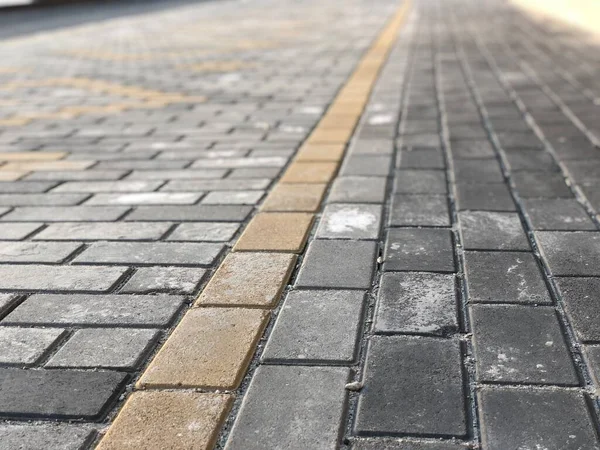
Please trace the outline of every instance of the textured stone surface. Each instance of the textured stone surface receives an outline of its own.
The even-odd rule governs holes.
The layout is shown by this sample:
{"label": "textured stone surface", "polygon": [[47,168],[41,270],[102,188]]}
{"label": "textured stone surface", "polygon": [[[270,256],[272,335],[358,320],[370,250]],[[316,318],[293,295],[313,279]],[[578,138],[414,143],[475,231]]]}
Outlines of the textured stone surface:
{"label": "textured stone surface", "polygon": [[238,231],[240,227],[237,223],[215,222],[200,222],[196,223],[182,223],[168,236],[167,240],[172,241],[206,241],[225,242],[231,240]]}
{"label": "textured stone surface", "polygon": [[188,294],[192,293],[204,278],[207,270],[196,268],[164,267],[142,267],[137,269],[134,274],[120,290],[121,293],[148,293],[165,292],[179,294]]}
{"label": "textured stone surface", "polygon": [[327,183],[332,179],[337,168],[337,164],[332,162],[296,162],[289,166],[281,180],[282,183],[316,183],[320,184]]}
{"label": "textured stone surface", "polygon": [[9,327],[0,327],[0,364],[4,365],[8,364],[15,365],[29,365],[34,363],[64,334],[65,330],[57,328],[31,328]]}
{"label": "textured stone surface", "polygon": [[283,183],[275,186],[261,207],[261,211],[310,212],[314,212],[318,210],[326,188],[326,184],[289,184]]}
{"label": "textured stone surface", "polygon": [[84,223],[80,222],[72,223],[53,223],[34,236],[34,240],[158,240],[171,228],[171,223],[150,223],[138,222],[134,223],[112,222],[104,222]]}
{"label": "textured stone surface", "polygon": [[[261,366],[257,370],[249,387],[225,448],[229,450],[261,450],[267,448],[305,449],[310,448],[336,448],[340,438],[345,397],[344,386],[350,375],[348,368],[280,366]],[[267,397],[271,399],[268,403],[263,400]]]}
{"label": "textured stone surface", "polygon": [[584,341],[600,341],[600,329],[597,318],[600,313],[600,279],[596,278],[580,277],[572,278],[557,278],[556,282],[566,310],[575,331],[580,340]]}
{"label": "textured stone surface", "polygon": [[94,427],[88,425],[70,424],[46,424],[42,425],[0,424],[0,450],[34,450],[44,448],[51,448],[55,450],[79,450],[94,439]]}
{"label": "textured stone surface", "polygon": [[445,172],[440,170],[400,170],[395,172],[394,187],[394,192],[398,194],[445,194],[447,191],[447,184]]}
{"label": "textured stone surface", "polygon": [[313,218],[313,215],[305,213],[260,213],[253,218],[234,247],[235,251],[277,251],[300,252],[304,247]]}
{"label": "textured stone surface", "polygon": [[451,231],[436,229],[390,229],[387,237],[384,258],[384,271],[419,271],[442,272],[453,272],[455,268]]}
{"label": "textured stone surface", "polygon": [[470,250],[529,250],[530,246],[521,224],[518,214],[481,211],[472,211],[468,212],[460,212],[459,217],[462,231],[463,243],[465,249]]}
{"label": "textured stone surface", "polygon": [[120,279],[128,268],[122,267],[89,267],[34,265],[1,265],[0,270],[0,289],[23,290],[86,292],[106,292]]}
{"label": "textured stone surface", "polygon": [[380,233],[382,210],[381,206],[377,205],[361,204],[332,204],[325,207],[316,232],[316,238],[339,239],[377,239]]}
{"label": "textured stone surface", "polygon": [[400,438],[400,439],[385,438],[383,439],[370,439],[356,440],[352,446],[352,450],[465,450],[467,447],[458,441],[444,440],[435,440],[425,441]]}
{"label": "textured stone surface", "polygon": [[392,210],[389,222],[390,226],[450,226],[450,216],[448,206],[448,201],[445,196],[415,195],[394,195],[392,202]]}
{"label": "textured stone surface", "polygon": [[536,236],[540,243],[542,254],[546,259],[551,271],[554,276],[567,275],[592,276],[596,276],[600,275],[600,233],[590,232],[543,232],[536,232]]}
{"label": "textured stone surface", "polygon": [[595,230],[596,228],[588,215],[581,205],[576,200],[570,199],[526,199],[524,203],[526,212],[535,230]]}
{"label": "textured stone surface", "polygon": [[386,187],[387,179],[383,177],[370,177],[346,176],[336,178],[332,185],[328,198],[328,202],[353,203],[383,203],[386,195]]}

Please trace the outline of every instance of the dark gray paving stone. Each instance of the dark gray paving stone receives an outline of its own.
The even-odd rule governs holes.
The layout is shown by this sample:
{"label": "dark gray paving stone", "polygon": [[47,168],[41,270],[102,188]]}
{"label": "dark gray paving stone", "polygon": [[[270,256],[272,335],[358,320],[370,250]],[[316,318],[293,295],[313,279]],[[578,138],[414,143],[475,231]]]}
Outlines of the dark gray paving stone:
{"label": "dark gray paving stone", "polygon": [[83,206],[61,207],[41,207],[18,207],[8,214],[2,217],[2,221],[31,222],[82,222],[105,221],[113,221],[117,220],[125,214],[129,209],[128,207],[103,207]]}
{"label": "dark gray paving stone", "polygon": [[47,326],[83,326],[87,325],[102,326],[130,326],[167,327],[184,303],[184,297],[169,295],[71,295],[39,294],[32,295],[5,317],[1,324],[31,324]]}
{"label": "dark gray paving stone", "polygon": [[392,159],[390,155],[382,156],[372,156],[350,155],[345,161],[340,171],[340,176],[368,176],[385,177],[389,175],[392,164]]}
{"label": "dark gray paving stone", "polygon": [[530,250],[530,245],[524,231],[518,214],[514,213],[491,212],[487,211],[461,211],[459,215],[464,248],[468,250]]}
{"label": "dark gray paving stone", "polygon": [[363,241],[317,240],[310,243],[296,282],[297,287],[349,288],[368,289],[371,285],[371,278],[375,264],[377,247],[376,242]]}
{"label": "dark gray paving stone", "polygon": [[452,234],[450,230],[438,229],[390,229],[387,237],[384,258],[384,271],[417,271],[440,272],[454,272],[455,268]]}
{"label": "dark gray paving stone", "polygon": [[553,276],[568,275],[591,276],[596,276],[600,275],[600,233],[594,232],[560,232],[543,231],[535,233],[540,245],[542,253],[548,264]]}
{"label": "dark gray paving stone", "polygon": [[441,147],[441,141],[439,133],[431,133],[429,134],[407,134],[402,136],[403,145],[410,146],[437,147]]}
{"label": "dark gray paving stone", "polygon": [[519,195],[524,198],[569,198],[574,197],[561,174],[557,173],[535,172],[523,172],[515,172],[512,177]]}
{"label": "dark gray paving stone", "polygon": [[600,449],[583,394],[574,391],[531,389],[531,390],[483,387],[478,394],[481,412],[483,450],[529,449],[594,450]]}
{"label": "dark gray paving stone", "polygon": [[488,140],[476,140],[470,139],[468,140],[452,140],[451,143],[453,157],[458,159],[483,158],[492,158],[496,155],[491,144]]}
{"label": "dark gray paving stone", "polygon": [[326,206],[322,214],[316,233],[316,238],[335,239],[378,239],[381,231],[382,206],[378,205],[368,204],[347,204],[337,203]]}
{"label": "dark gray paving stone", "polygon": [[451,225],[448,201],[447,197],[438,195],[434,196],[430,195],[395,195],[392,199],[392,207],[389,222],[390,226],[449,226]]}
{"label": "dark gray paving stone", "polygon": [[576,333],[580,340],[584,342],[600,342],[600,325],[597,318],[600,317],[600,278],[576,277],[572,278],[556,278],[555,280],[566,309],[567,314]]}
{"label": "dark gray paving stone", "polygon": [[511,150],[509,149],[505,151],[510,167],[512,171],[519,171],[523,170],[530,171],[556,172],[559,170],[550,153],[544,150],[526,150],[522,149],[516,150]]}
{"label": "dark gray paving stone", "polygon": [[473,332],[477,377],[479,381],[508,383],[578,385],[579,381],[576,373],[557,318],[554,309],[550,308],[498,305],[473,305],[470,309],[471,321]]}
{"label": "dark gray paving stone", "polygon": [[165,292],[179,294],[191,294],[203,279],[206,274],[206,270],[197,268],[173,267],[140,267],[121,289],[120,292],[125,293],[144,293]]}
{"label": "dark gray paving stone", "polygon": [[463,380],[459,345],[457,341],[426,338],[414,338],[403,336],[376,336],[371,339],[368,346],[363,388],[360,393],[355,427],[358,435],[400,435],[405,434],[429,436],[463,436],[467,433],[464,403]]}
{"label": "dark gray paving stone", "polygon": [[90,372],[47,370],[31,370],[4,368],[0,370],[0,416],[9,417],[23,417],[95,419],[101,418],[104,414],[106,409],[123,387],[127,377],[124,373],[102,371]]}
{"label": "dark gray paving stone", "polygon": [[462,183],[476,182],[477,183],[502,183],[504,180],[498,161],[495,159],[485,159],[463,160],[458,159],[454,163],[454,170],[456,179]]}
{"label": "dark gray paving stone", "polygon": [[281,362],[311,362],[344,364],[354,361],[356,354],[355,349],[361,325],[364,303],[364,291],[341,291],[295,290],[288,294],[281,310],[262,356],[263,361],[272,363]]}
{"label": "dark gray paving stone", "polygon": [[447,194],[447,184],[445,171],[440,170],[396,170],[394,181],[394,193],[399,194]]}
{"label": "dark gray paving stone", "polygon": [[501,252],[465,252],[465,260],[466,278],[470,302],[547,304],[552,302],[539,267],[533,255],[529,253]]}
{"label": "dark gray paving stone", "polygon": [[456,441],[452,440],[418,440],[399,438],[401,439],[383,438],[373,438],[369,439],[365,438],[360,440],[355,440],[351,447],[352,450],[465,450],[467,446]]}
{"label": "dark gray paving stone", "polygon": [[396,168],[401,169],[443,169],[446,167],[443,153],[441,149],[429,148],[422,149],[414,148],[409,149],[405,148],[398,153]]}
{"label": "dark gray paving stone", "polygon": [[454,275],[423,273],[384,273],[381,280],[374,322],[374,328],[376,333],[391,333],[447,335],[456,331],[458,327],[457,316],[456,289]]}
{"label": "dark gray paving stone", "polygon": [[240,222],[245,220],[251,212],[254,207],[245,205],[194,205],[192,206],[141,206],[136,208],[123,220],[130,221],[138,221],[142,220],[153,221],[205,221],[212,222],[216,221],[235,222]]}
{"label": "dark gray paving stone", "polygon": [[[269,448],[282,448],[294,450],[337,448],[340,439],[346,394],[344,388],[350,374],[349,369],[338,367],[264,366],[260,366],[255,373],[241,407],[226,445],[225,450],[263,450]],[[271,400],[265,402],[266,397]]]}
{"label": "dark gray paving stone", "polygon": [[85,251],[75,258],[74,263],[78,264],[115,263],[120,264],[147,265],[159,264],[166,265],[190,265],[209,266],[214,262],[224,248],[223,244],[209,243],[177,243],[155,242],[151,243],[143,242],[97,242],[90,245]]}
{"label": "dark gray paving stone", "polygon": [[330,203],[384,203],[386,195],[386,190],[387,178],[383,177],[368,177],[348,176],[346,177],[339,177],[335,179],[327,200]]}
{"label": "dark gray paving stone", "polygon": [[0,289],[26,291],[61,291],[84,292],[107,292],[127,271],[127,267],[81,267],[69,266],[27,265],[17,264],[19,265],[0,265]]}
{"label": "dark gray paving stone", "polygon": [[584,352],[588,366],[591,370],[590,371],[592,377],[597,386],[600,381],[600,345],[584,345]]}
{"label": "dark gray paving stone", "polygon": [[61,424],[47,423],[39,424],[0,424],[0,450],[38,450],[42,449],[63,450],[79,450],[83,448],[92,441],[95,435],[95,427],[87,424]]}
{"label": "dark gray paving stone", "polygon": [[535,230],[596,230],[596,227],[582,206],[574,199],[526,199],[524,202],[525,210]]}
{"label": "dark gray paving stone", "polygon": [[50,360],[44,366],[50,368],[87,368],[132,369],[138,366],[158,337],[158,331],[153,329],[100,328],[78,329]]}
{"label": "dark gray paving stone", "polygon": [[456,185],[457,195],[457,204],[459,210],[505,211],[517,211],[508,187],[504,184],[460,183]]}

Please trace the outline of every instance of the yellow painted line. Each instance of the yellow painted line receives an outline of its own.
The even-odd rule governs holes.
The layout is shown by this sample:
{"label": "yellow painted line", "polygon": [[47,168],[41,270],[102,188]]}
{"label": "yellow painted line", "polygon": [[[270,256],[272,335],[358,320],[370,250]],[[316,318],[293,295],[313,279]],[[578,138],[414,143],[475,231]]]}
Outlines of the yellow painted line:
{"label": "yellow painted line", "polygon": [[[216,274],[141,376],[135,388],[149,390],[144,403],[138,400],[146,392],[135,392],[127,402],[98,446],[100,450],[112,449],[183,448],[176,444],[157,447],[152,440],[143,440],[142,436],[180,436],[175,430],[186,430],[186,423],[194,421],[201,424],[205,435],[216,436],[225,420],[223,413],[218,421],[214,413],[200,408],[188,412],[189,406],[182,404],[183,411],[161,407],[172,402],[173,392],[185,394],[181,389],[211,389],[219,391],[237,389],[246,371],[272,309],[276,306],[289,279],[296,254],[303,252],[309,230],[321,201],[322,194],[333,177],[343,157],[343,152],[363,111],[378,74],[386,59],[410,7],[410,1],[405,1],[361,60],[347,82],[271,193],[275,199],[266,201],[264,205],[284,205],[285,212],[265,208],[251,220],[233,250],[218,268]],[[210,449],[214,442],[202,436],[195,441],[192,436],[184,448]],[[313,187],[311,196],[304,198],[297,192],[305,186]],[[323,160],[318,155],[319,149],[323,150]],[[282,198],[287,193],[291,200]],[[147,421],[138,418],[152,417]],[[306,212],[307,204],[311,210]]]}

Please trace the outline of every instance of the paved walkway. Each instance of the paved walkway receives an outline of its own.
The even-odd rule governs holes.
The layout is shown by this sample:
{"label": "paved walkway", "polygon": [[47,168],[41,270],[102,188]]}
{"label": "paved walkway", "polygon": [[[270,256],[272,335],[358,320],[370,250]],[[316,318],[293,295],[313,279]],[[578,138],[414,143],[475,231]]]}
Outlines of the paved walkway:
{"label": "paved walkway", "polygon": [[348,0],[341,2],[274,0],[224,1],[151,8],[119,18],[107,8],[105,21],[18,36],[0,44],[0,449],[251,449],[456,450],[600,450],[597,389],[600,372],[600,189],[600,78],[600,53],[596,45],[576,30],[554,23],[540,23],[501,0]]}

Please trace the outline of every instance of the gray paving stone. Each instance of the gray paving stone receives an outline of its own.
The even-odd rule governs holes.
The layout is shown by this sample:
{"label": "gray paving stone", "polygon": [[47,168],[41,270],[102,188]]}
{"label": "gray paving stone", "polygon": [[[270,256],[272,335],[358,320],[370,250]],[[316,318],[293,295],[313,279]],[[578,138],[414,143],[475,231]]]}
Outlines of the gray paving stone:
{"label": "gray paving stone", "polygon": [[244,158],[227,158],[205,159],[199,159],[194,162],[191,167],[194,168],[229,168],[268,167],[283,167],[287,162],[287,158],[275,156],[276,157]]}
{"label": "gray paving stone", "polygon": [[293,361],[297,363],[309,362],[342,364],[353,362],[356,356],[356,345],[360,330],[364,304],[364,291],[341,291],[295,290],[288,294],[270,336],[261,360],[270,363],[284,362],[288,363]]}
{"label": "gray paving stone", "polygon": [[600,377],[600,345],[583,345],[584,350],[584,354],[586,358],[587,364],[590,369],[591,375],[596,385],[600,384],[599,383]]}
{"label": "gray paving stone", "polygon": [[130,221],[138,221],[142,220],[153,221],[203,221],[210,222],[221,221],[242,222],[247,218],[253,209],[251,206],[239,205],[201,205],[187,206],[141,206],[136,208],[123,220]]}
{"label": "gray paving stone", "polygon": [[438,133],[432,133],[430,134],[408,134],[402,136],[402,141],[404,145],[409,146],[414,146],[433,147],[435,148],[440,147],[441,143],[440,136]]}
{"label": "gray paving stone", "polygon": [[454,275],[423,273],[384,273],[381,280],[374,322],[374,329],[376,333],[390,333],[446,335],[454,332],[458,329],[457,314],[456,289]]}
{"label": "gray paving stone", "polygon": [[438,195],[434,196],[430,195],[395,195],[392,199],[392,208],[389,223],[390,226],[450,226],[450,216],[447,197]]}
{"label": "gray paving stone", "polygon": [[378,139],[359,140],[355,139],[352,143],[349,149],[349,153],[359,155],[383,155],[387,154],[390,155],[393,153],[394,147],[393,141],[389,139],[384,139],[376,140]]}
{"label": "gray paving stone", "polygon": [[148,192],[156,190],[163,183],[159,181],[127,181],[69,181],[61,184],[51,191],[53,192],[97,193],[102,192]]}
{"label": "gray paving stone", "polygon": [[101,326],[105,325],[116,326],[129,326],[133,325],[151,327],[165,327],[169,325],[184,303],[184,297],[169,295],[83,295],[37,294],[29,297],[9,314],[1,323],[14,325],[31,324],[43,326],[83,326],[88,325]]}
{"label": "gray paving stone", "polygon": [[0,327],[0,365],[29,365],[33,364],[64,334],[65,330],[56,328],[29,328],[7,327]]}
{"label": "gray paving stone", "polygon": [[188,265],[209,266],[214,262],[224,248],[223,244],[209,243],[195,243],[155,242],[151,243],[143,242],[94,242],[85,251],[75,258],[74,263],[79,264],[101,263],[118,264],[149,265],[159,264],[166,265]]}
{"label": "gray paving stone", "polygon": [[518,214],[482,211],[459,212],[459,218],[461,226],[464,248],[468,250],[530,250],[530,245],[524,231]]}
{"label": "gray paving stone", "polygon": [[258,178],[253,179],[230,179],[208,180],[176,180],[170,181],[159,190],[164,191],[177,192],[186,191],[209,191],[232,190],[262,190],[267,188],[271,184],[271,179],[267,178],[262,179]]}
{"label": "gray paving stone", "polygon": [[574,366],[553,308],[530,307],[499,305],[475,305],[470,308],[471,321],[474,338],[475,358],[477,369],[477,377],[479,381],[508,383],[578,385],[579,381]]}
{"label": "gray paving stone", "polygon": [[0,206],[67,206],[76,205],[85,200],[89,196],[86,194],[76,194],[64,193],[58,194],[42,193],[40,194],[0,194]]}
{"label": "gray paving stone", "polygon": [[587,409],[586,402],[582,394],[574,391],[534,389],[530,390],[484,387],[479,392],[479,401],[481,406],[482,438],[484,450],[527,449],[552,449],[577,450],[581,449],[598,450],[599,448],[591,419]]}
{"label": "gray paving stone", "polygon": [[0,242],[0,262],[5,262],[56,263],[60,263],[82,246],[80,243],[33,242]]}
{"label": "gray paving stone", "polygon": [[371,285],[371,279],[376,258],[377,245],[375,242],[363,241],[316,240],[310,243],[296,282],[297,287],[347,288],[368,289]]}
{"label": "gray paving stone", "polygon": [[47,222],[74,222],[113,221],[117,220],[125,214],[130,208],[124,207],[104,207],[82,206],[74,206],[70,207],[17,207],[10,213],[2,217],[2,221]]}
{"label": "gray paving stone", "polygon": [[394,181],[394,193],[399,194],[447,194],[447,184],[445,172],[441,170],[396,170]]}
{"label": "gray paving stone", "polygon": [[568,275],[591,276],[596,276],[600,275],[600,233],[592,232],[558,232],[543,231],[534,233],[540,244],[542,253],[549,266],[553,276]]}
{"label": "gray paving stone", "polygon": [[128,180],[161,180],[190,179],[221,179],[229,172],[225,169],[193,170],[188,169],[174,170],[164,170],[134,170],[125,178]]}
{"label": "gray paving stone", "polygon": [[202,204],[229,204],[252,205],[257,205],[264,194],[264,191],[255,190],[253,191],[241,191],[237,190],[228,191],[225,190],[221,191],[209,192],[202,200]]}
{"label": "gray paving stone", "polygon": [[316,233],[316,238],[337,239],[379,239],[381,225],[382,207],[378,205],[366,204],[331,204],[326,206],[319,223]]}
{"label": "gray paving stone", "polygon": [[143,358],[155,343],[158,337],[158,330],[146,329],[107,328],[78,329],[50,360],[46,363],[45,367],[52,368],[97,368],[130,369],[136,368],[141,362]]}
{"label": "gray paving stone", "polygon": [[463,183],[467,182],[486,183],[502,183],[504,180],[498,161],[495,159],[471,159],[467,160],[456,160],[454,163],[454,170],[456,179]]}
{"label": "gray paving stone", "polygon": [[440,272],[454,272],[455,266],[451,231],[440,229],[390,229],[387,236],[383,267],[385,271],[417,271]]}
{"label": "gray paving stone", "polygon": [[70,424],[38,423],[36,424],[0,424],[0,450],[37,450],[45,448],[55,450],[79,450],[83,448],[93,440],[95,433],[95,428],[87,424]]}
{"label": "gray paving stone", "polygon": [[206,274],[206,269],[171,267],[142,267],[137,269],[132,277],[119,292],[125,293],[143,293],[166,292],[180,294],[190,294],[195,290]]}
{"label": "gray paving stone", "polygon": [[87,170],[85,171],[52,171],[34,172],[26,176],[24,180],[58,181],[94,181],[117,180],[121,178],[127,174],[127,171],[121,170],[107,170],[103,171],[95,170]]}
{"label": "gray paving stone", "polygon": [[340,170],[340,176],[366,176],[385,177],[389,175],[392,164],[392,159],[390,155],[382,156],[372,156],[352,155],[346,158]]}
{"label": "gray paving stone", "polygon": [[381,177],[370,177],[349,176],[345,177],[339,177],[335,179],[328,197],[327,202],[332,203],[384,203],[386,195],[386,190],[387,178]]}
{"label": "gray paving stone", "polygon": [[135,193],[112,193],[96,194],[85,202],[86,205],[171,205],[175,204],[180,205],[190,205],[195,203],[202,197],[204,193],[180,192],[137,192]]}
{"label": "gray paving stone", "polygon": [[172,224],[164,222],[157,223],[149,222],[137,222],[133,223],[123,222],[95,222],[91,223],[73,222],[64,222],[51,224],[32,238],[35,240],[158,240],[169,230]]}
{"label": "gray paving stone", "polygon": [[277,177],[280,173],[282,169],[278,167],[265,167],[263,168],[245,168],[233,169],[229,175],[228,174],[228,179],[262,179],[266,178],[273,179]]}
{"label": "gray paving stone", "polygon": [[18,297],[14,294],[0,294],[0,318],[15,304],[18,299]]}
{"label": "gray paving stone", "polygon": [[598,325],[598,314],[600,314],[600,278],[576,277],[570,278],[556,278],[555,280],[566,309],[567,314],[576,333],[580,340],[584,342],[596,341],[600,342],[600,328]]}
{"label": "gray paving stone", "polygon": [[483,140],[471,139],[460,140],[452,140],[451,144],[453,157],[459,159],[482,158],[492,158],[496,155],[491,144],[487,139]]}
{"label": "gray paving stone", "polygon": [[559,170],[550,153],[544,150],[527,150],[521,149],[515,150],[507,149],[505,151],[511,170],[516,171],[524,170],[531,171],[537,171],[554,172]]}
{"label": "gray paving stone", "polygon": [[582,206],[575,199],[526,199],[524,202],[525,210],[535,230],[596,230],[596,227]]}
{"label": "gray paving stone", "polygon": [[507,186],[503,184],[460,183],[456,185],[457,195],[457,205],[459,210],[505,211],[517,211]]}
{"label": "gray paving stone", "polygon": [[216,222],[203,222],[201,223],[185,223],[181,224],[168,236],[167,240],[172,241],[204,241],[225,242],[231,240],[240,228],[240,225],[236,223]]}
{"label": "gray paving stone", "polygon": [[0,373],[0,384],[3,388],[0,392],[0,416],[9,417],[70,418],[97,419],[102,417],[108,407],[122,388],[127,377],[123,373],[102,371],[89,372],[46,370],[28,370],[12,368],[1,368]]}
{"label": "gray paving stone", "polygon": [[353,450],[464,450],[468,447],[455,440],[418,440],[399,438],[401,439],[385,438],[372,438],[368,440],[366,439],[355,440],[351,448]]}
{"label": "gray paving stone", "polygon": [[507,303],[551,304],[552,302],[539,267],[533,255],[529,253],[513,252],[465,252],[465,260],[466,278],[470,302]]}
{"label": "gray paving stone", "polygon": [[398,154],[396,164],[396,168],[400,169],[443,169],[446,167],[442,150],[441,149],[421,148],[423,149],[415,148],[403,148]]}
{"label": "gray paving stone", "polygon": [[556,173],[526,172],[515,172],[512,177],[520,196],[525,198],[532,197],[565,198],[574,197],[561,174]]}
{"label": "gray paving stone", "polygon": [[376,336],[371,339],[368,346],[363,388],[360,393],[355,428],[358,435],[397,435],[406,434],[428,436],[463,436],[467,433],[464,403],[463,380],[459,345],[457,341],[399,336]]}
{"label": "gray paving stone", "polygon": [[31,181],[16,181],[8,183],[0,183],[0,193],[40,193],[45,192],[56,186],[57,182]]}
{"label": "gray paving stone", "polygon": [[37,230],[42,227],[43,223],[0,223],[0,240],[19,240],[23,239],[33,233]]}
{"label": "gray paving stone", "polygon": [[[253,377],[228,440],[225,446],[225,450],[262,450],[268,448],[283,448],[291,450],[320,449],[332,449],[337,448],[340,438],[346,396],[344,386],[350,375],[349,369],[338,367],[260,366]],[[270,398],[269,403],[265,402],[265,398]]]}

